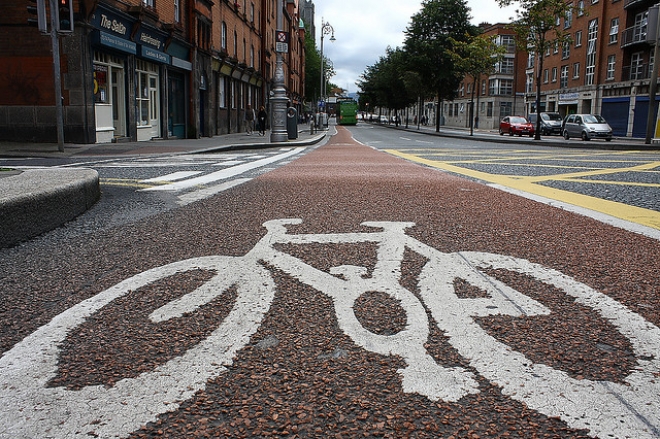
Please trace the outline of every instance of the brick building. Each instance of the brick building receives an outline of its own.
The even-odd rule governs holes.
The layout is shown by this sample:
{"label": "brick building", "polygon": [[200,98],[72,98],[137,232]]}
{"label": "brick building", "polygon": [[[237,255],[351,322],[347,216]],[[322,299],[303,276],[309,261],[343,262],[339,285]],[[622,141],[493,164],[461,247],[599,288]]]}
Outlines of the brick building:
{"label": "brick building", "polygon": [[[650,98],[649,86],[652,73],[658,13],[653,0],[572,0],[573,12],[557,18],[558,24],[571,34],[572,43],[550,49],[543,54],[544,64],[541,76],[541,111],[559,112],[563,116],[573,113],[591,113],[603,115],[613,129],[615,137],[645,137]],[[484,88],[483,78],[478,93],[481,102],[478,107],[479,124],[481,128],[496,129],[502,117],[514,113],[525,115],[535,112],[537,54],[511,51],[506,56],[513,59],[513,73],[506,79],[511,67],[511,61],[507,60],[505,65],[498,66],[498,74],[488,78],[488,88]],[[459,87],[457,99],[442,107],[445,125],[467,127],[469,122],[466,111],[469,100],[471,78],[466,78]],[[499,24],[483,30],[500,38],[508,32],[505,25]],[[658,98],[650,111],[657,115]],[[501,87],[512,80],[512,86]]]}
{"label": "brick building", "polygon": [[[61,72],[65,141],[75,143],[94,143],[161,138],[213,136],[243,130],[243,116],[248,104],[255,108],[267,105],[275,63],[275,33],[278,0],[74,0],[75,28],[73,34],[60,36]],[[5,13],[0,18],[0,140],[27,141],[57,141],[53,64],[50,35],[41,35],[38,29],[28,26],[27,0],[5,0]],[[292,103],[301,105],[304,98],[304,29],[301,25],[297,0],[280,0],[283,5],[283,29],[290,33],[289,52],[284,54],[285,87]]]}
{"label": "brick building", "polygon": [[465,77],[459,86],[456,99],[451,102],[443,102],[441,109],[441,118],[445,125],[465,127],[470,127],[470,104],[474,101],[474,128],[499,128],[499,121],[505,116],[524,112],[525,71],[527,54],[516,49],[514,32],[503,23],[492,25],[482,25],[483,35],[494,38],[497,45],[506,48],[502,61],[495,65],[495,72],[489,76],[482,75],[476,82],[476,88],[472,76]]}

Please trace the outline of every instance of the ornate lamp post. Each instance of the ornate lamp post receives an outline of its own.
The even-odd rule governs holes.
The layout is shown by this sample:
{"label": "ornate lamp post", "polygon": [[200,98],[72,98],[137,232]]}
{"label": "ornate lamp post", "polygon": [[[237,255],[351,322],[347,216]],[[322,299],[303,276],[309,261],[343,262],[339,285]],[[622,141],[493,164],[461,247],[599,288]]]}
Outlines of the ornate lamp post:
{"label": "ornate lamp post", "polygon": [[[273,94],[271,98],[271,134],[270,139],[271,143],[280,142],[286,142],[288,138],[286,127],[286,108],[288,100],[284,84],[285,80],[283,66],[283,55],[284,47],[280,48],[276,48],[276,63],[273,83],[274,87]],[[282,9],[283,7],[282,0],[277,0],[277,24],[278,36],[282,30]]]}
{"label": "ornate lamp post", "polygon": [[[321,28],[320,33],[321,41],[320,48],[321,68],[320,72],[321,80],[320,96],[319,100],[324,102],[325,90],[325,77],[324,66],[323,45],[324,35],[331,35],[330,41],[333,42],[336,40],[334,36],[334,30],[332,26],[327,22],[324,23],[322,18],[321,23]],[[321,114],[319,114],[319,125],[323,124]],[[322,113],[319,109],[319,113]]]}

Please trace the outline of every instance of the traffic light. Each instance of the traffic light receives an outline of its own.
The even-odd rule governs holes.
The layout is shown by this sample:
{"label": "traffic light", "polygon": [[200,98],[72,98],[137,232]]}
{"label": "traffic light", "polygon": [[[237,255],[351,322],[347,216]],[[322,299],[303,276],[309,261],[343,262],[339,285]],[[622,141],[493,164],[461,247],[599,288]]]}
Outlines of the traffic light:
{"label": "traffic light", "polygon": [[47,33],[47,28],[46,9],[45,0],[28,0],[28,4],[27,9],[29,15],[28,20],[28,25],[38,27],[39,31],[43,33]]}
{"label": "traffic light", "polygon": [[69,33],[74,31],[74,25],[73,0],[57,0],[58,7],[57,10],[57,23],[58,27],[57,31],[64,33]]}

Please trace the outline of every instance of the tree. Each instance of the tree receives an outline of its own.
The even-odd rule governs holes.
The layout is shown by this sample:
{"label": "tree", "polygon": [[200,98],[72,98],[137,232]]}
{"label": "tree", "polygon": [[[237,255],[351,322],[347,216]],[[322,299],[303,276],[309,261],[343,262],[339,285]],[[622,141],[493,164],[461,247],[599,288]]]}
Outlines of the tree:
{"label": "tree", "polygon": [[[320,52],[317,48],[312,33],[308,31],[305,34],[305,94],[308,99],[312,99],[320,97],[321,67],[321,57]],[[328,59],[325,55],[323,65],[325,74],[326,96],[333,85],[329,81],[335,74],[332,61]]]}
{"label": "tree", "polygon": [[480,35],[472,38],[469,42],[451,40],[454,46],[450,52],[459,71],[471,77],[473,81],[470,103],[470,135],[473,136],[474,120],[474,95],[476,92],[481,75],[492,75],[496,69],[496,64],[501,62],[506,51],[505,47],[497,45],[493,38],[488,36]]}
{"label": "tree", "polygon": [[[406,87],[405,76],[409,66],[405,54],[401,48],[393,49],[389,46],[386,51],[386,56],[381,57],[375,65],[367,67],[357,84],[361,90],[361,100],[364,102],[370,102],[372,108],[376,106],[385,107],[392,109],[398,114],[398,110],[403,109],[415,100],[416,96],[410,93],[410,88]],[[398,126],[398,117],[396,122]]]}
{"label": "tree", "polygon": [[[470,10],[465,0],[423,0],[421,11],[411,17],[411,22],[405,32],[404,48],[409,58],[410,70],[418,72],[422,78],[434,91],[440,101],[455,98],[457,88],[463,76],[452,59],[451,52],[453,45],[452,41],[468,41],[473,36],[478,35],[478,28],[470,24]],[[439,112],[437,112],[436,130],[439,130]]]}
{"label": "tree", "polygon": [[535,130],[535,140],[540,140],[540,121],[541,79],[543,68],[544,53],[548,50],[571,43],[570,33],[566,32],[560,25],[561,18],[568,19],[572,14],[574,6],[564,0],[496,0],[500,6],[509,6],[518,2],[517,17],[512,26],[516,34],[516,39],[518,47],[536,57],[538,61],[538,68],[535,75],[536,87],[536,108],[537,118]]}

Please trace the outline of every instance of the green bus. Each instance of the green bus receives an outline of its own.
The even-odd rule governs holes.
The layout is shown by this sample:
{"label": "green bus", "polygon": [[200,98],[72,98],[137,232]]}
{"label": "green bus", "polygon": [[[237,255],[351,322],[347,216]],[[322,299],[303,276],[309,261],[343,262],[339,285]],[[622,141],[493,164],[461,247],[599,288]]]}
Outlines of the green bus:
{"label": "green bus", "polygon": [[355,100],[351,99],[345,99],[343,100],[338,100],[337,105],[337,109],[338,125],[356,125],[357,123],[358,104]]}

